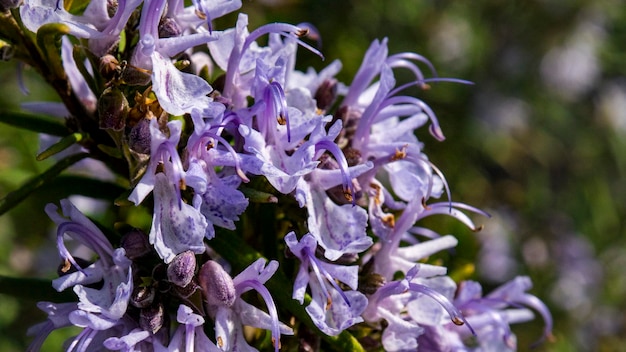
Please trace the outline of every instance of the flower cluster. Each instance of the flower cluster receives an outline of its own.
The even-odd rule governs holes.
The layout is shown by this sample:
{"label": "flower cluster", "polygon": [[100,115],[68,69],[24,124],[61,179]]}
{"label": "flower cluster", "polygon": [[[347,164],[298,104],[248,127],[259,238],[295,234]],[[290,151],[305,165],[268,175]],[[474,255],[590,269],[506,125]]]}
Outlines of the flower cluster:
{"label": "flower cluster", "polygon": [[[189,7],[181,0],[126,0],[89,2],[83,10],[60,0],[24,0],[13,12],[38,39],[54,34],[60,43],[41,46],[42,55],[59,64],[43,71],[66,83],[61,111],[71,132],[89,134],[80,143],[86,153],[107,163],[130,183],[127,201],[116,204],[150,208],[152,217],[150,228],[118,227],[119,237],[106,235],[67,199],[61,200],[61,214],[53,203],[45,209],[57,226],[57,244],[63,264],[53,285],[56,290],[74,289],[78,303],[39,303],[49,319],[30,329],[35,338],[29,350],[38,350],[51,330],[74,325],[83,330],[68,343],[67,350],[180,351],[248,351],[260,347],[281,349],[281,336],[297,334],[297,343],[319,349],[320,337],[332,344],[334,338],[352,342],[353,349],[417,350],[515,350],[515,338],[508,324],[532,319],[531,309],[543,315],[549,336],[552,318],[541,301],[527,293],[531,282],[522,276],[483,297],[478,282],[462,282],[459,286],[447,275],[446,267],[427,262],[427,257],[458,245],[452,234],[443,236],[418,224],[421,219],[438,214],[452,216],[476,231],[477,227],[466,213],[487,214],[466,204],[436,200],[449,192],[443,175],[428,159],[414,131],[426,125],[434,139],[445,140],[434,112],[420,99],[402,94],[411,86],[424,87],[443,78],[425,78],[420,65],[435,73],[429,62],[415,53],[388,54],[387,39],[372,42],[351,85],[336,79],[342,63],[335,61],[319,72],[295,69],[298,48],[323,56],[306,38],[316,31],[311,25],[269,24],[250,31],[246,14],[239,14],[234,29],[213,29],[212,20],[241,8],[241,0],[194,0]],[[272,208],[277,232],[267,235],[255,225]],[[70,239],[92,250],[93,256],[81,260],[65,244]],[[399,68],[411,72],[411,82],[397,86],[395,72]],[[262,251],[265,247],[284,248],[284,253]],[[359,329],[370,332],[368,337],[351,333]],[[242,250],[229,253],[224,242]],[[265,339],[249,331],[268,331]],[[289,288],[287,302],[278,290]],[[267,35],[265,46],[257,41]],[[58,49],[59,59],[49,57]],[[276,275],[278,284],[267,282]]]}

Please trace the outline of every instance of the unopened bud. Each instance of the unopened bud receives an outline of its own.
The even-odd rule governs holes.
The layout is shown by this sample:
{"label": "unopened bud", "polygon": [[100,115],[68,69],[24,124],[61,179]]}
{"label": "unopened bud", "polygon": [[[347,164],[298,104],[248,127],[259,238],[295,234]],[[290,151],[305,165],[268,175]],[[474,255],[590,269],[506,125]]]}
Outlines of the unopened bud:
{"label": "unopened bud", "polygon": [[143,118],[138,121],[136,125],[132,127],[128,137],[129,141],[129,146],[133,151],[144,154],[149,154],[151,146],[150,121],[151,120]]}
{"label": "unopened bud", "polygon": [[175,285],[180,287],[184,287],[188,285],[192,280],[194,276],[195,272],[196,264],[196,259],[194,253],[191,251],[185,251],[175,256],[171,263],[167,266],[167,274],[168,280]]}
{"label": "unopened bud", "polygon": [[139,322],[140,327],[144,330],[150,332],[154,334],[162,327],[165,320],[164,313],[164,308],[161,303],[157,303],[147,308],[142,309],[140,313]]}
{"label": "unopened bud", "polygon": [[199,284],[203,290],[207,303],[211,306],[224,306],[229,307],[234,304],[236,297],[236,293],[233,281],[229,274],[225,272],[221,265],[214,261],[210,260],[204,263],[199,272],[198,277]]}
{"label": "unopened bud", "polygon": [[315,94],[314,99],[316,100],[316,104],[317,108],[321,110],[326,111],[330,109],[336,98],[337,94],[337,80],[333,79],[326,79],[318,88]]}
{"label": "unopened bud", "polygon": [[121,247],[125,248],[126,256],[130,259],[135,259],[143,256],[149,253],[152,248],[148,240],[148,236],[142,231],[138,229],[133,229],[124,235],[121,240]]}
{"label": "unopened bud", "polygon": [[153,303],[156,293],[152,286],[135,286],[131,295],[130,300],[130,304],[138,308],[145,308],[149,306]]}
{"label": "unopened bud", "polygon": [[177,37],[182,34],[182,30],[178,24],[174,19],[168,17],[164,17],[161,21],[158,28],[160,38],[164,38]]}
{"label": "unopened bud", "polygon": [[116,0],[107,0],[107,12],[109,16],[110,17],[114,17],[114,16],[118,9],[118,1]]}
{"label": "unopened bud", "polygon": [[122,130],[125,126],[126,119],[129,109],[129,105],[127,99],[120,90],[114,87],[112,87],[105,90],[99,98],[97,107],[99,119],[99,127],[102,129],[110,129],[118,131]]}
{"label": "unopened bud", "polygon": [[18,7],[21,4],[22,0],[0,0],[0,11],[2,12],[6,12],[11,9],[14,8]]}
{"label": "unopened bud", "polygon": [[370,295],[376,293],[377,290],[384,285],[386,281],[384,277],[377,273],[371,273],[366,275],[360,280],[358,290],[363,293]]}
{"label": "unopened bud", "polygon": [[100,58],[99,63],[99,71],[103,78],[108,81],[111,80],[118,75],[120,70],[119,62],[113,55],[107,54]]}

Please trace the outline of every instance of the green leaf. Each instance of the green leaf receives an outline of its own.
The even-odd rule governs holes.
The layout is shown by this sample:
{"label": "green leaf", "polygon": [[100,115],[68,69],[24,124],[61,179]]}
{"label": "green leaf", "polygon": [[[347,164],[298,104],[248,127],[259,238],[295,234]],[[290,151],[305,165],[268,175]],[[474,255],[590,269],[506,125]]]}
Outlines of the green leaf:
{"label": "green leaf", "polygon": [[41,174],[31,179],[18,189],[6,195],[4,198],[0,199],[0,216],[17,205],[28,196],[39,189],[43,186],[49,183],[65,169],[88,156],[88,153],[78,153],[80,154],[75,154],[62,159],[56,164]]}
{"label": "green leaf", "polygon": [[41,161],[46,159],[63,151],[88,137],[88,134],[79,132],[75,132],[64,137],[58,142],[54,144],[36,156],[36,161]]}
{"label": "green leaf", "polygon": [[62,64],[61,57],[59,53],[61,44],[60,42],[62,36],[70,33],[70,27],[61,23],[48,23],[40,27],[37,31],[37,45],[41,50],[46,61],[50,67],[51,71],[58,75],[63,74],[64,70]]}
{"label": "green leaf", "polygon": [[[364,352],[365,350],[354,336],[349,331],[344,331],[336,336],[329,336],[320,331],[315,325],[303,307],[309,304],[312,300],[309,294],[305,295],[304,305],[302,305],[291,297],[292,288],[291,283],[292,281],[287,278],[283,271],[279,268],[274,275],[265,285],[270,291],[278,306],[288,310],[301,322],[314,331],[331,345],[337,351],[343,351]],[[208,244],[230,263],[235,272],[241,272],[249,265],[263,256],[250,247],[239,237],[235,233],[218,230],[217,234]]]}
{"label": "green leaf", "polygon": [[55,198],[66,198],[72,195],[81,195],[92,198],[99,199],[110,200],[112,201],[128,190],[126,188],[114,183],[94,179],[87,177],[75,175],[60,175],[50,182],[41,188],[41,192],[54,193]]}
{"label": "green leaf", "polygon": [[34,132],[47,134],[57,136],[66,136],[69,132],[69,131],[61,120],[52,117],[32,114],[14,111],[0,111],[0,122],[19,128],[25,129]]}
{"label": "green leaf", "polygon": [[254,189],[246,187],[240,187],[239,190],[248,198],[251,203],[278,203],[278,198],[272,194],[264,192]]}
{"label": "green leaf", "polygon": [[4,294],[16,297],[20,299],[28,299],[38,301],[48,301],[57,303],[66,302],[71,302],[77,300],[76,296],[70,290],[61,292],[57,292],[52,286],[50,280],[33,278],[14,278],[0,275],[0,294]]}

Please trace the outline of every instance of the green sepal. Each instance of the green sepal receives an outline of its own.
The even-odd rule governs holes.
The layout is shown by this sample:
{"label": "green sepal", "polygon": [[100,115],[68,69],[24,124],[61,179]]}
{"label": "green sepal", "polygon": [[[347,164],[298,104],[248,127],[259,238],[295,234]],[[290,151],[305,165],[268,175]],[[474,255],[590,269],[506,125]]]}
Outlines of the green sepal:
{"label": "green sepal", "polygon": [[58,303],[78,301],[76,295],[70,290],[68,290],[61,292],[56,291],[52,286],[51,280],[34,278],[17,278],[0,275],[0,293],[22,299],[27,299],[37,301],[46,301]]}
{"label": "green sepal", "polygon": [[32,193],[36,191],[56,178],[61,172],[77,162],[87,157],[88,153],[80,153],[78,154],[74,154],[63,159],[62,159],[43,173],[32,178],[18,189],[6,195],[4,198],[0,199],[0,216],[17,205]]}
{"label": "green sepal", "polygon": [[[289,310],[298,320],[306,325],[319,336],[326,341],[337,351],[341,351],[364,352],[365,350],[355,337],[349,332],[345,330],[336,336],[329,336],[320,331],[315,325],[304,308],[313,300],[310,296],[306,293],[303,306],[296,300],[291,297],[291,293],[294,288],[290,285],[292,281],[288,279],[284,272],[279,268],[273,276],[265,284],[271,293],[273,298],[279,307]],[[255,261],[263,256],[252,248],[247,245],[243,240],[234,233],[216,229],[217,231],[216,235],[213,239],[209,241],[209,245],[232,265],[233,272],[240,272]]]}
{"label": "green sepal", "polygon": [[63,151],[77,143],[87,138],[88,138],[88,134],[80,132],[75,132],[64,137],[58,142],[49,147],[36,156],[36,161],[41,161],[46,159]]}
{"label": "green sepal", "polygon": [[38,115],[14,111],[0,111],[0,122],[19,128],[34,132],[47,134],[55,136],[66,136],[69,132],[69,131],[60,119],[42,115]]}
{"label": "green sepal", "polygon": [[278,199],[275,195],[257,190],[252,188],[244,187],[240,187],[239,189],[244,195],[244,196],[248,198],[251,203],[278,203]]}
{"label": "green sepal", "polygon": [[74,0],[70,1],[66,1],[64,4],[65,9],[72,14],[77,15],[82,14],[89,4],[91,2],[88,0]]}
{"label": "green sepal", "polygon": [[44,58],[50,67],[52,72],[56,75],[62,76],[64,73],[60,53],[59,55],[60,41],[61,37],[70,33],[70,27],[61,23],[48,23],[39,28],[36,35],[37,39],[37,44],[43,54]]}
{"label": "green sepal", "polygon": [[121,159],[123,156],[119,149],[115,147],[109,146],[103,144],[99,144],[98,143],[97,148],[106,154],[112,157],[119,159]]}

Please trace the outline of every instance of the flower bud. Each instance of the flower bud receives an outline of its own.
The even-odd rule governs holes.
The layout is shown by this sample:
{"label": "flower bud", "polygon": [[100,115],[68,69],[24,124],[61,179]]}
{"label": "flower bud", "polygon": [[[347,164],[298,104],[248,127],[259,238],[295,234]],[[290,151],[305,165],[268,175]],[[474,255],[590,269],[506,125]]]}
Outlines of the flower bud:
{"label": "flower bud", "polygon": [[98,100],[97,108],[99,119],[99,127],[102,129],[110,129],[118,131],[122,130],[125,126],[126,119],[129,109],[129,105],[127,99],[120,90],[114,87],[106,89],[102,94]]}
{"label": "flower bud", "polygon": [[144,330],[150,332],[154,334],[162,327],[165,320],[164,312],[164,308],[161,303],[157,303],[147,308],[141,309],[140,313],[139,322],[140,327]]}
{"label": "flower bud", "polygon": [[118,0],[107,0],[107,12],[109,16],[110,17],[114,17],[119,7]]}
{"label": "flower bud", "polygon": [[116,77],[119,73],[120,69],[119,62],[113,55],[107,54],[100,58],[99,63],[99,71],[102,76],[105,80],[109,81]]}
{"label": "flower bud", "polygon": [[0,0],[0,11],[3,12],[8,12],[10,9],[18,7],[21,4],[22,0]]}
{"label": "flower bud", "polygon": [[151,135],[150,132],[150,119],[141,118],[136,125],[132,127],[128,137],[130,149],[136,152],[144,154],[149,154],[150,152]]}
{"label": "flower bud", "polygon": [[137,258],[141,257],[149,253],[152,248],[148,240],[148,236],[142,231],[138,229],[133,229],[124,235],[121,240],[121,247],[125,249],[126,255],[129,259],[133,260]]}
{"label": "flower bud", "polygon": [[336,98],[337,94],[337,80],[333,79],[325,79],[322,83],[318,88],[316,92],[314,97],[316,101],[316,105],[318,109],[325,111],[331,108]]}
{"label": "flower bud", "polygon": [[225,272],[221,265],[214,261],[210,260],[204,263],[199,272],[198,277],[199,284],[203,290],[207,303],[211,306],[224,306],[229,307],[233,305],[236,298],[236,294],[233,281],[229,274]]}
{"label": "flower bud", "polygon": [[377,273],[369,273],[360,279],[358,290],[366,294],[371,295],[375,293],[378,289],[384,285],[386,281],[384,277]]}
{"label": "flower bud", "polygon": [[164,17],[161,21],[158,28],[160,38],[164,38],[177,37],[182,34],[182,30],[178,24],[174,19],[168,17]]}
{"label": "flower bud", "polygon": [[138,308],[145,308],[149,306],[153,303],[156,293],[152,286],[142,286],[138,285],[134,287],[134,288],[130,298],[130,304]]}
{"label": "flower bud", "polygon": [[175,285],[181,287],[186,287],[192,280],[195,274],[196,262],[195,254],[191,251],[185,251],[175,256],[171,263],[167,266],[167,274],[168,280]]}

